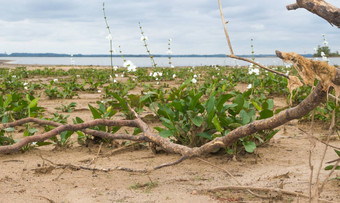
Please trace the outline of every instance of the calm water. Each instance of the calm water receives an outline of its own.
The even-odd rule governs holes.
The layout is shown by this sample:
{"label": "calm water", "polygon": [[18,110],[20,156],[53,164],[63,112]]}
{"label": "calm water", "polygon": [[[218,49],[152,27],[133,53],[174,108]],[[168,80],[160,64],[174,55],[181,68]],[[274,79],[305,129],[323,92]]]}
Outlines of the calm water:
{"label": "calm water", "polygon": [[[72,59],[73,61],[74,65],[83,65],[106,66],[110,66],[110,57],[74,57],[71,59],[70,57],[0,57],[0,60],[12,60],[12,64],[21,64],[54,65],[72,65]],[[250,63],[224,57],[174,57],[171,59],[174,66],[192,66],[215,65],[227,65],[231,66],[240,65],[248,65]],[[126,60],[132,61],[136,66],[141,67],[151,67],[152,65],[150,58],[146,57],[126,57]],[[275,65],[284,65],[281,59],[274,57],[259,57],[254,60],[266,66]],[[169,66],[169,61],[167,57],[156,57],[155,60],[158,66],[162,67]],[[114,65],[121,66],[123,65],[123,59],[115,57],[113,60]],[[335,65],[340,65],[340,57],[337,58],[330,58],[330,64]]]}

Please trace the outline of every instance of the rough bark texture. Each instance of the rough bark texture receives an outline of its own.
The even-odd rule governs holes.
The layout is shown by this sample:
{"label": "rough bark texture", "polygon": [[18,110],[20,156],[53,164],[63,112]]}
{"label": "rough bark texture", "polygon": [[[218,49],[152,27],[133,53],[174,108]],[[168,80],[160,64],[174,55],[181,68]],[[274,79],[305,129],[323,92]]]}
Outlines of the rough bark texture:
{"label": "rough bark texture", "polygon": [[330,4],[323,0],[297,0],[295,4],[288,5],[287,8],[289,10],[294,10],[300,8],[304,8],[309,11],[315,14],[328,21],[330,24],[335,25],[339,28],[340,28],[340,9]]}

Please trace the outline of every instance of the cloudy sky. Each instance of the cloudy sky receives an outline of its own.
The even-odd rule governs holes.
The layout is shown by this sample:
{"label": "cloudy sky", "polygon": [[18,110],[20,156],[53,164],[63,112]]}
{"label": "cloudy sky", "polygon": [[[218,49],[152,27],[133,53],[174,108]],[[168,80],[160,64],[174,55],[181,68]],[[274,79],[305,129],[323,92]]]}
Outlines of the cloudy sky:
{"label": "cloudy sky", "polygon": [[[173,54],[218,54],[229,53],[220,17],[217,0],[105,0],[105,7],[108,21],[113,37],[113,45],[117,51],[119,44],[124,54],[145,54],[145,48],[140,40],[140,33],[138,22],[142,24],[151,52],[155,54],[166,54],[168,48],[167,41],[172,37],[171,47]],[[0,0],[0,53],[26,52],[33,53],[42,53],[51,52],[56,53],[109,54],[109,41],[105,38],[108,34],[103,17],[102,5],[103,1],[91,0]],[[330,47],[332,51],[340,51],[340,29],[333,27],[324,20],[313,14],[303,9],[288,12],[284,6],[295,2],[295,0],[222,0],[224,14],[227,21],[233,49],[236,54],[251,54],[250,42],[253,37],[255,54],[273,54],[276,49],[283,51],[291,51],[301,53],[313,53],[313,49],[323,42],[321,34],[325,34]],[[340,0],[327,0],[334,5],[340,7]]]}

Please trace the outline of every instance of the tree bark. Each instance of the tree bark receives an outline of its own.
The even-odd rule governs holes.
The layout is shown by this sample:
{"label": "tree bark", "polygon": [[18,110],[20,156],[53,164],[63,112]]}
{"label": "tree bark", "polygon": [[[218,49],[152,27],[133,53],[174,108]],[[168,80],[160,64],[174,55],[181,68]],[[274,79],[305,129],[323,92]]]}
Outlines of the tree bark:
{"label": "tree bark", "polygon": [[340,27],[340,9],[330,4],[323,0],[296,0],[296,3],[287,6],[288,11],[289,10],[295,10],[299,8],[304,8],[312,13],[313,13],[328,21],[331,25],[336,25],[339,29]]}

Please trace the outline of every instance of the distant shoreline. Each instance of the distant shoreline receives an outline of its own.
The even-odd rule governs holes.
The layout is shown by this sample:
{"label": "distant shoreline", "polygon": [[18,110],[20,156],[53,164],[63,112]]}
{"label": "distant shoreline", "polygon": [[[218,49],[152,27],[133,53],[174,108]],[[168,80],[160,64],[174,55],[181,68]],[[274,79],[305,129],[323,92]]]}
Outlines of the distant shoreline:
{"label": "distant shoreline", "polygon": [[[82,57],[111,57],[110,55],[101,54],[95,55],[97,54],[82,55],[84,54],[75,54],[71,56],[71,55],[67,54],[63,54],[45,53],[13,53],[8,55],[4,54],[0,54],[0,58],[3,57],[71,57],[75,58]],[[157,58],[168,57],[185,57],[190,58],[205,57],[205,58],[228,57],[224,54],[210,54],[202,55],[198,54],[178,55],[166,55],[156,54],[152,56],[155,57],[159,57]],[[272,57],[276,57],[276,55],[272,54],[260,54],[256,55],[238,55],[239,57],[252,58],[252,57],[259,58]],[[125,55],[113,55],[112,57],[117,58],[124,57],[149,57],[149,55],[147,55],[141,54],[143,55],[135,54],[127,54]],[[302,54],[302,56],[307,57],[313,57],[313,54]]]}

